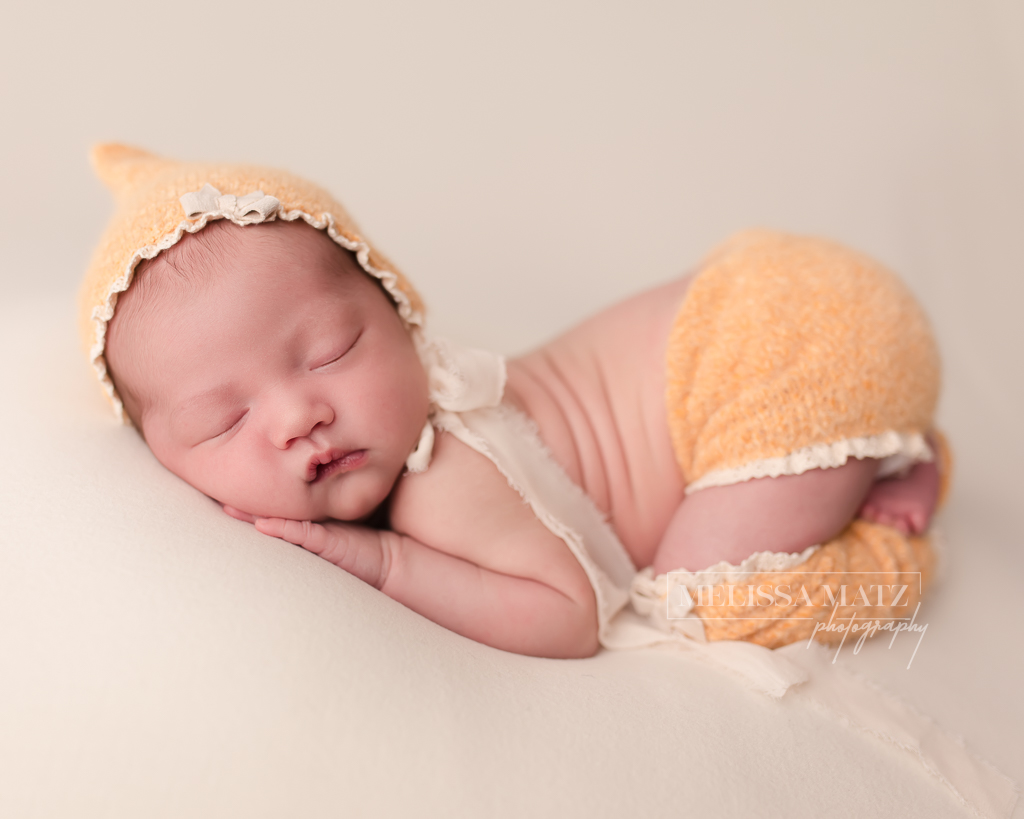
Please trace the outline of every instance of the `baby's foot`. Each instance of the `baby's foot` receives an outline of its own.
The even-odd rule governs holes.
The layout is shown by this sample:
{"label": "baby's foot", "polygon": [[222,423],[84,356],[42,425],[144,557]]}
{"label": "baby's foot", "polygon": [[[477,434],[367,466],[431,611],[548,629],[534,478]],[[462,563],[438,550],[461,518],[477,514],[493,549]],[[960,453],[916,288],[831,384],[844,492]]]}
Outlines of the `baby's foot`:
{"label": "baby's foot", "polygon": [[935,508],[939,490],[939,476],[936,463],[917,463],[907,476],[900,478],[886,478],[873,484],[860,509],[857,516],[866,520],[895,528],[905,535],[919,535],[926,531]]}

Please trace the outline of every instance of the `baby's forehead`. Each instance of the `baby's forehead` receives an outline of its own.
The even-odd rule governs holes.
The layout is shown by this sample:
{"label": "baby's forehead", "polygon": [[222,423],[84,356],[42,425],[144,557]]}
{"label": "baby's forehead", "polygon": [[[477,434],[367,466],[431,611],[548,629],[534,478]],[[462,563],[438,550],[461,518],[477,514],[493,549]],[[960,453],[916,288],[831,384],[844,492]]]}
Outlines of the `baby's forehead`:
{"label": "baby's forehead", "polygon": [[215,220],[195,233],[185,233],[176,244],[159,254],[154,260],[143,264],[143,272],[147,267],[168,266],[183,274],[195,274],[221,266],[228,260],[246,252],[254,252],[280,256],[282,260],[308,261],[311,256],[335,257],[341,262],[348,254],[321,231],[302,223],[278,221],[241,226],[226,220]]}
{"label": "baby's forehead", "polygon": [[303,223],[277,221],[240,227],[226,220],[216,220],[194,234],[185,234],[180,241],[154,258],[139,264],[131,287],[123,296],[128,302],[187,301],[202,296],[209,286],[232,274],[244,279],[269,265],[280,276],[287,279],[290,287],[297,290],[309,289],[313,284],[337,283],[339,274],[361,271],[352,253],[339,246],[323,232]]}

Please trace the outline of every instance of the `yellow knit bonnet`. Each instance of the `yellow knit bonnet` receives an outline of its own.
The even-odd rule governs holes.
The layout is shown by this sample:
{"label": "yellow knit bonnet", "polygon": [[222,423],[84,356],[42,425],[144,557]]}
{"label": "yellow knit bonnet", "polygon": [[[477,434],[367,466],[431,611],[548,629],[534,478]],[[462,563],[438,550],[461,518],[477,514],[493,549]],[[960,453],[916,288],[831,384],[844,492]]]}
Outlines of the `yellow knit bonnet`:
{"label": "yellow knit bonnet", "polygon": [[352,252],[364,271],[381,282],[407,327],[423,327],[423,305],[417,293],[390,261],[371,245],[342,206],[323,189],[287,172],[257,166],[179,162],[158,157],[139,149],[116,144],[104,144],[94,147],[91,159],[97,174],[113,193],[117,207],[89,266],[79,294],[79,316],[82,339],[91,362],[120,420],[130,423],[108,372],[104,353],[107,326],[116,309],[119,294],[130,288],[137,265],[178,243],[185,233],[196,233],[213,220],[226,219],[243,226],[279,219],[290,221],[299,219],[325,232],[339,245]]}

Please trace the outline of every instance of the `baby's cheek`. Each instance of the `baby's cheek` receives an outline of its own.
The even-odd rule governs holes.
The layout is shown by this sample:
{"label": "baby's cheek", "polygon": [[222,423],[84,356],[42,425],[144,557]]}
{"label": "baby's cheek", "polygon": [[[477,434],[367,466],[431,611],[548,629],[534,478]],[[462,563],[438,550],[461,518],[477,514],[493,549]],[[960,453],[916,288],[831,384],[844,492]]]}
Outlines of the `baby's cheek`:
{"label": "baby's cheek", "polygon": [[265,482],[258,480],[259,469],[257,464],[245,457],[241,447],[228,458],[226,453],[220,453],[197,461],[193,466],[191,483],[218,502],[235,507],[251,514],[263,514],[267,495]]}

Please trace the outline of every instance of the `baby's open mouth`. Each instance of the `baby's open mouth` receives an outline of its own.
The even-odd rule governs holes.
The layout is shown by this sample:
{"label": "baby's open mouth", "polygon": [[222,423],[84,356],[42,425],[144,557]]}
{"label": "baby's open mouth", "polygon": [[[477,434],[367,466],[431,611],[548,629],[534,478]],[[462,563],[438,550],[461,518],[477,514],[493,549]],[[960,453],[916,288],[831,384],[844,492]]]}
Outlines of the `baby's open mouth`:
{"label": "baby's open mouth", "polygon": [[318,482],[332,474],[351,471],[359,467],[366,461],[366,450],[357,450],[346,452],[339,450],[332,450],[314,458],[310,462],[306,480],[314,483]]}

